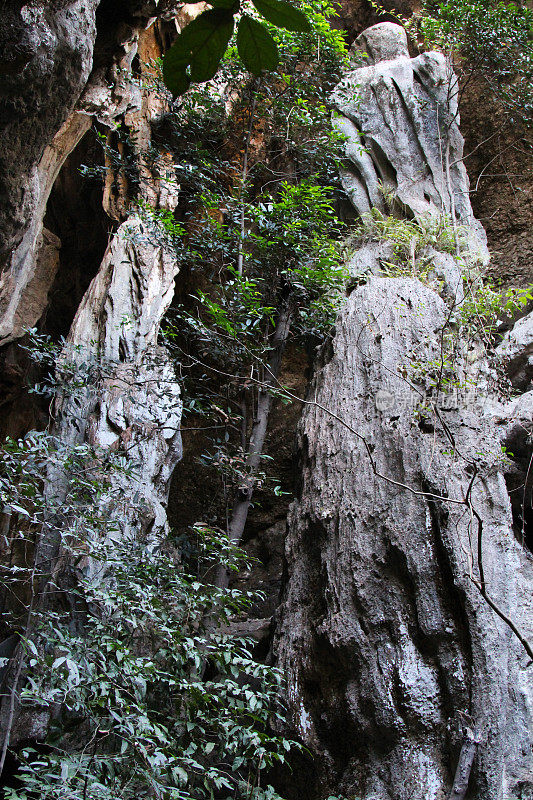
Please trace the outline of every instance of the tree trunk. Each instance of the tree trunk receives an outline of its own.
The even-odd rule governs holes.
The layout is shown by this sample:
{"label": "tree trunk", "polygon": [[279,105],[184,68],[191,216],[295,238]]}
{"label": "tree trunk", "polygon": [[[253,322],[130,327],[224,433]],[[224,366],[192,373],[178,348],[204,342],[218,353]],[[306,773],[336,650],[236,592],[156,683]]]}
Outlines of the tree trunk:
{"label": "tree trunk", "polygon": [[[259,391],[256,414],[253,423],[246,462],[248,473],[247,478],[237,489],[228,530],[229,539],[235,546],[239,545],[244,531],[256,481],[256,475],[260,465],[272,403],[272,389],[276,388],[281,367],[283,354],[290,330],[293,314],[291,296],[288,291],[282,300],[276,325],[271,338],[271,354],[265,366],[265,377]],[[224,566],[220,564],[215,577],[215,585],[219,588],[227,588],[229,581],[229,574]]]}

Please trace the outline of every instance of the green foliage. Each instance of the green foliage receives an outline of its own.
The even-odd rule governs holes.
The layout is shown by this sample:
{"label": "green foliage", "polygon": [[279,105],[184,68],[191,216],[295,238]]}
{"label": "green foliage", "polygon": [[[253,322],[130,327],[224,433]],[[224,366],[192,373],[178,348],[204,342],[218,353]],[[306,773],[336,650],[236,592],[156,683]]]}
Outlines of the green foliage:
{"label": "green foliage", "polygon": [[[311,347],[321,342],[331,329],[346,278],[339,243],[342,231],[334,208],[340,193],[338,170],[343,153],[343,138],[331,130],[328,95],[339,76],[347,54],[342,34],[328,23],[335,9],[328,1],[300,4],[310,24],[308,32],[270,29],[279,55],[278,71],[252,80],[245,74],[235,46],[230,44],[215,81],[208,87],[191,86],[174,112],[166,117],[156,135],[173,153],[182,200],[176,215],[184,232],[176,231],[171,243],[182,270],[200,288],[172,309],[164,329],[164,340],[174,353],[183,377],[186,411],[202,416],[201,426],[214,432],[203,435],[208,444],[199,458],[204,467],[212,469],[225,504],[230,504],[235,489],[248,477],[246,462],[247,443],[258,385],[263,379],[281,306],[289,304],[291,320],[289,342]],[[212,501],[209,522],[224,526],[228,510]],[[266,463],[264,472],[255,472],[255,485],[272,486],[275,482]],[[158,212],[145,211],[146,217],[156,229]],[[286,400],[282,386],[268,391]]]}
{"label": "green foliage", "polygon": [[240,22],[237,37],[237,46],[240,57],[246,68],[257,76],[264,70],[272,70],[276,68],[279,62],[279,55],[276,43],[265,26],[248,16],[244,16]]}
{"label": "green foliage", "polygon": [[497,2],[493,0],[463,0],[451,2],[437,2],[430,0],[425,7],[425,13],[418,22],[427,47],[435,46],[460,56],[468,69],[482,74],[496,94],[512,111],[514,115],[530,120],[533,110],[533,12],[526,5],[510,2]]}
{"label": "green foliage", "polygon": [[[22,702],[46,711],[52,704],[62,712],[55,719],[47,743],[50,749],[48,755],[25,750],[22,773],[25,789],[12,795],[21,799],[37,789],[41,798],[111,798],[160,798],[211,797],[213,792],[262,797],[255,787],[259,771],[283,759],[291,744],[269,733],[271,719],[282,714],[275,707],[281,681],[281,674],[252,660],[249,643],[225,633],[219,626],[250,605],[252,598],[234,591],[223,594],[205,585],[168,555],[153,551],[137,542],[111,539],[109,545],[91,553],[97,575],[103,570],[106,579],[84,578],[76,601],[86,608],[82,631],[75,635],[68,615],[48,612],[40,618],[38,631],[27,645],[31,657],[29,682],[22,694]],[[224,557],[212,540],[205,549],[209,559]],[[234,552],[228,558],[233,567],[238,563]],[[206,668],[213,677],[204,677]]]}
{"label": "green foliage", "polygon": [[432,275],[432,251],[444,252],[458,258],[463,272],[470,270],[476,258],[468,252],[463,229],[459,226],[454,226],[451,220],[444,215],[438,216],[429,215],[412,220],[384,214],[379,209],[373,208],[370,214],[365,215],[361,223],[344,243],[344,250],[348,253],[363,242],[372,240],[390,243],[392,250],[390,261],[382,262],[382,273],[392,277],[408,276],[420,278],[423,282],[431,283]]}
{"label": "green foliage", "polygon": [[[175,96],[181,94],[188,88],[191,80],[206,81],[212,78],[216,73],[220,60],[226,49],[234,30],[234,18],[230,11],[219,9],[212,9],[203,13],[189,24],[179,36],[175,43],[165,56],[163,63],[163,75],[167,86]],[[186,74],[186,68],[190,66],[190,73]]]}
{"label": "green foliage", "polygon": [[[200,314],[196,316],[184,313],[179,316],[204,342],[210,341],[210,355],[218,354],[227,368],[249,371],[250,359],[260,362],[269,350],[268,333],[275,321],[279,292],[290,292],[301,336],[331,327],[339,300],[342,296],[346,276],[338,242],[341,226],[336,215],[330,189],[309,179],[297,185],[282,183],[277,201],[268,195],[246,205],[246,215],[251,225],[244,242],[246,249],[246,274],[240,275],[231,263],[225,265],[226,280],[212,287],[209,294],[203,291],[198,292]],[[223,245],[230,243],[229,253],[234,256],[240,237],[235,229],[233,238],[226,233]],[[310,327],[310,306],[313,302],[314,321]]]}
{"label": "green foliage", "polygon": [[[115,482],[118,473],[135,475],[135,468],[126,458],[85,445],[67,446],[46,432],[32,433],[18,443],[9,439],[3,444],[0,494],[5,512],[13,515],[15,534],[30,554],[52,522],[60,533],[65,566],[48,589],[65,602],[43,605],[37,597],[21,634],[24,645],[26,679],[20,696],[22,706],[50,717],[48,736],[38,749],[27,747],[18,752],[20,787],[4,790],[9,800],[28,800],[37,796],[46,800],[133,800],[139,798],[206,798],[232,796],[262,799],[276,796],[271,788],[261,789],[260,774],[275,762],[283,762],[294,743],[272,733],[272,722],[284,719],[279,700],[282,677],[278,671],[257,663],[251,655],[251,643],[231,634],[231,622],[258,599],[256,594],[216,589],[208,584],[212,564],[222,563],[234,571],[244,566],[244,555],[220,532],[198,523],[185,548],[171,547],[169,541],[158,548],[120,533],[105,511],[112,494],[120,503],[129,501]],[[23,581],[38,585],[40,576],[30,561],[2,568],[2,583],[13,594]],[[67,480],[65,497],[57,504],[49,482],[55,469]],[[1,621],[21,628],[21,620],[13,613]]]}
{"label": "green foliage", "polygon": [[499,326],[518,312],[523,311],[529,302],[533,302],[533,285],[526,288],[513,288],[503,291],[488,281],[477,277],[466,282],[465,297],[452,321],[460,324],[467,341],[477,339],[487,346],[492,345]]}
{"label": "green foliage", "polygon": [[234,17],[239,15],[236,41],[238,52],[246,68],[256,75],[266,70],[274,70],[279,62],[278,50],[274,39],[268,28],[248,13],[241,13],[241,6],[255,11],[273,26],[295,32],[306,32],[310,30],[309,20],[302,11],[284,0],[252,0],[252,5],[238,0],[211,0],[212,9],[205,11],[186,26],[163,59],[163,75],[167,88],[176,96],[184,93],[192,81],[199,82],[210,80],[216,73],[234,30]]}
{"label": "green foliage", "polygon": [[398,254],[404,257],[410,254],[414,242],[418,251],[430,246],[441,251],[454,255],[457,250],[457,236],[460,244],[463,238],[461,229],[457,230],[445,215],[435,216],[430,214],[411,220],[390,215],[385,215],[375,207],[362,221],[361,225],[354,233],[354,237],[388,240],[394,243],[398,250]]}

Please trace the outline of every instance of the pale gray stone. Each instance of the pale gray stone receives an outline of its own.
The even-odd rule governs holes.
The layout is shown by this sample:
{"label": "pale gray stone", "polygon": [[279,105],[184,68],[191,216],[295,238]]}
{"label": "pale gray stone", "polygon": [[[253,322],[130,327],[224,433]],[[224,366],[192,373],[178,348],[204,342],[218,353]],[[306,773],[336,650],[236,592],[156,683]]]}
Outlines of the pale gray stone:
{"label": "pale gray stone", "polygon": [[132,477],[119,474],[113,480],[112,494],[117,488],[123,491],[119,502],[110,501],[109,516],[116,518],[123,535],[147,537],[156,547],[168,532],[166,513],[169,483],[174,467],[181,457],[181,401],[179,384],[167,352],[157,341],[161,320],[173,297],[175,279],[178,269],[175,257],[166,244],[157,240],[140,218],[133,216],[120,227],[109,248],[98,274],[93,280],[78,310],[66,343],[63,358],[78,365],[83,372],[90,368],[94,377],[81,392],[65,393],[58,398],[56,432],[63,442],[77,443],[85,441],[94,446],[125,454],[129,463],[136,465]]}
{"label": "pale gray stone", "polygon": [[[293,719],[305,743],[318,752],[329,789],[368,800],[441,800],[449,790],[461,743],[461,720],[470,719],[481,725],[482,739],[471,782],[475,799],[520,798],[533,789],[530,779],[531,673],[526,652],[483,599],[469,577],[471,568],[477,574],[475,530],[467,507],[446,500],[462,501],[473,477],[468,461],[480,471],[472,486],[472,504],[483,520],[483,559],[490,596],[530,638],[533,634],[533,560],[513,537],[511,511],[496,425],[483,418],[482,403],[448,405],[441,413],[456,449],[436,419],[431,426],[417,410],[427,386],[409,376],[410,363],[438,361],[440,334],[447,312],[443,299],[416,280],[372,277],[351,294],[338,319],[332,346],[314,380],[299,431],[302,477],[301,492],[290,513],[286,550],[288,581],[277,634],[277,655],[289,682]],[[380,478],[373,473],[367,451],[357,434],[367,438]],[[434,500],[405,488],[442,497]]]}
{"label": "pale gray stone", "polygon": [[406,31],[400,26],[394,23],[388,22],[383,22],[370,27],[359,36],[355,44],[355,49],[367,53],[367,64],[374,64],[380,61],[394,60],[401,57],[409,57],[407,37]]}
{"label": "pale gray stone", "polygon": [[334,125],[347,137],[346,152],[349,163],[342,175],[344,186],[357,211],[363,216],[374,206],[383,211],[387,208],[385,196],[392,197],[397,208],[419,218],[446,215],[456,227],[464,229],[468,247],[485,264],[488,260],[485,231],[473,216],[469,198],[469,181],[462,159],[464,142],[458,127],[459,119],[457,103],[458,87],[457,79],[442,53],[429,52],[410,60],[405,44],[405,31],[392,23],[383,23],[367,30],[360,37],[359,46],[368,48],[371,64],[351,71],[338,85],[332,96],[337,112],[334,116]]}
{"label": "pale gray stone", "polygon": [[532,387],[533,375],[533,311],[517,321],[505,335],[501,343],[496,349],[496,355],[502,360],[514,386],[521,391],[526,391]]}

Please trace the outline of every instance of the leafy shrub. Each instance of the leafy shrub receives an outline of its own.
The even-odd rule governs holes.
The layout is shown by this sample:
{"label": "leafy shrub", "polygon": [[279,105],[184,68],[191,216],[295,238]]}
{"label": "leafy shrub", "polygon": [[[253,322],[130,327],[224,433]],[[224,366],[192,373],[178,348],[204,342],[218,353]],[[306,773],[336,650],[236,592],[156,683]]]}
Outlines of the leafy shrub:
{"label": "leafy shrub", "polygon": [[[155,545],[124,535],[106,513],[109,502],[136,503],[120,486],[135,484],[136,468],[128,457],[85,445],[67,445],[46,431],[3,442],[0,493],[4,513],[12,517],[12,536],[22,555],[1,571],[3,590],[22,602],[10,602],[0,621],[6,628],[20,630],[23,681],[19,689],[21,706],[48,721],[46,740],[18,752],[18,788],[4,788],[5,798],[23,800],[38,797],[48,800],[113,800],[232,797],[277,797],[271,788],[262,786],[262,774],[275,762],[283,762],[294,744],[272,731],[284,719],[280,701],[282,677],[277,670],[254,661],[251,642],[232,634],[231,624],[257,600],[257,594],[216,588],[209,583],[214,563],[236,571],[246,563],[243,552],[231,544],[222,532],[198,523],[184,548],[169,541]],[[53,568],[41,555],[48,535],[58,538],[60,555]],[[59,471],[66,486],[57,503],[53,480]],[[47,346],[38,358],[49,364],[54,349]],[[129,482],[116,481],[119,473],[130,477]]]}
{"label": "leafy shrub", "polygon": [[482,74],[495,93],[512,112],[514,116],[530,120],[533,112],[533,12],[525,5],[512,2],[497,2],[493,0],[461,0],[457,2],[437,2],[431,0],[425,4],[425,13],[420,20],[420,30],[428,47],[436,46],[460,57],[468,70]]}

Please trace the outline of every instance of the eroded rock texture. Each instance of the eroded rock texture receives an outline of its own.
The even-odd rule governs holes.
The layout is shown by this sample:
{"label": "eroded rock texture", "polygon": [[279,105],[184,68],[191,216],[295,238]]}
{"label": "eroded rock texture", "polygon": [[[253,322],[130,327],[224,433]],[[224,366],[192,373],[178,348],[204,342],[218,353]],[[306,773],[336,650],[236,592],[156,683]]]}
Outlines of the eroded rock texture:
{"label": "eroded rock texture", "polygon": [[335,125],[348,139],[346,149],[348,164],[342,175],[344,187],[358,214],[363,215],[374,208],[386,211],[388,199],[407,216],[446,215],[458,226],[463,226],[470,247],[486,262],[488,258],[485,232],[472,213],[469,197],[469,181],[462,159],[464,142],[458,127],[458,84],[443,55],[435,52],[425,53],[413,59],[409,58],[405,30],[392,23],[381,23],[365,31],[357,41],[357,48],[366,50],[368,66],[350,72],[334,91],[333,101],[339,113],[334,118]]}
{"label": "eroded rock texture", "polygon": [[51,189],[65,160],[91,126],[94,116],[107,125],[140,104],[141,100],[138,84],[131,77],[131,64],[137,52],[139,33],[157,17],[175,14],[175,3],[171,0],[159,3],[154,0],[130,0],[117,4],[108,0],[37,0],[28,4],[7,0],[0,32],[0,66],[4,74],[0,110],[0,345],[18,338],[39,319],[45,307],[52,281],[47,234],[43,229],[43,219]]}
{"label": "eroded rock texture", "polygon": [[[472,486],[472,506],[483,518],[483,560],[488,590],[495,602],[531,636],[532,561],[513,536],[511,513],[496,430],[483,416],[483,398],[472,405],[442,412],[449,433],[456,442],[456,454],[441,426],[425,427],[415,408],[421,397],[398,372],[398,366],[411,364],[414,352],[423,360],[438,359],[439,333],[447,312],[441,298],[415,280],[374,278],[351,295],[339,320],[329,361],[317,374],[310,396],[328,412],[312,405],[305,414],[300,433],[303,472],[301,495],[291,512],[286,555],[290,577],[279,636],[280,658],[290,677],[297,724],[304,738],[324,755],[331,785],[364,798],[428,800],[444,797],[455,768],[463,723],[470,718],[483,729],[475,780],[478,798],[527,797],[528,780],[530,707],[527,655],[503,622],[496,617],[469,579],[469,569],[478,577],[476,527],[464,500],[473,474],[468,461],[480,471]],[[335,414],[368,440],[377,469],[384,477],[374,476],[364,443],[331,415]],[[413,494],[405,487],[455,501]]]}
{"label": "eroded rock texture", "polygon": [[[37,255],[46,247],[41,235],[44,211],[49,193],[63,161],[89,127],[89,119],[71,113],[90,75],[96,31],[95,16],[98,0],[75,0],[75,2],[28,4],[8,3],[8,18],[2,26],[2,60],[7,73],[3,78],[3,87],[0,159],[0,229],[2,233],[0,264],[3,272],[0,283],[0,342],[11,339],[13,330],[33,324],[43,310],[28,309],[29,301],[21,299],[27,286],[35,280]],[[41,283],[48,284],[46,276]]]}
{"label": "eroded rock texture", "polygon": [[108,251],[98,274],[92,282],[79,308],[65,347],[64,358],[79,364],[82,378],[88,373],[87,386],[82,390],[59,397],[56,433],[63,442],[74,444],[85,441],[94,446],[122,453],[134,468],[132,476],[117,474],[113,481],[122,491],[118,504],[113,504],[107,512],[118,519],[123,535],[147,536],[156,545],[167,532],[166,506],[170,476],[181,455],[181,403],[179,386],[167,351],[157,343],[160,324],[173,296],[177,264],[164,242],[154,240],[154,233],[139,218],[133,217],[120,227]]}
{"label": "eroded rock texture", "polygon": [[[301,487],[290,514],[286,549],[287,581],[277,632],[277,654],[289,681],[289,700],[295,724],[304,742],[317,754],[321,770],[318,790],[370,800],[444,800],[451,789],[465,729],[477,730],[479,741],[467,796],[482,800],[532,797],[531,730],[532,719],[531,664],[525,648],[478,590],[483,578],[491,601],[532,642],[533,561],[515,535],[498,429],[492,410],[490,369],[460,354],[454,366],[462,390],[446,396],[439,384],[443,332],[452,307],[462,302],[456,286],[442,297],[415,278],[371,277],[351,293],[339,316],[331,345],[322,353],[300,427]],[[485,259],[483,230],[472,219],[464,170],[455,165],[452,183],[446,179],[446,162],[436,158],[447,146],[436,120],[444,61],[430,53],[409,62],[398,29],[387,24],[365,32],[366,47],[377,64],[352,72],[343,85],[344,130],[351,135],[346,148],[355,170],[344,178],[359,213],[380,202],[378,180],[390,179],[403,208],[418,217],[454,212]],[[355,257],[377,272],[381,244],[364,247]],[[451,125],[449,152],[459,157],[462,145],[459,131]]]}

